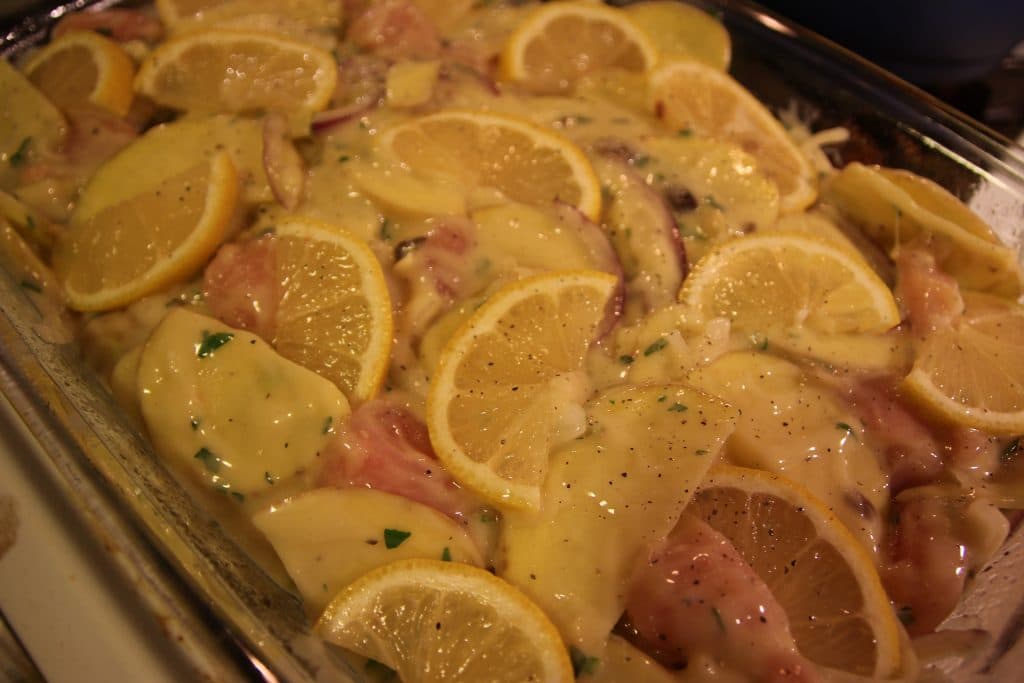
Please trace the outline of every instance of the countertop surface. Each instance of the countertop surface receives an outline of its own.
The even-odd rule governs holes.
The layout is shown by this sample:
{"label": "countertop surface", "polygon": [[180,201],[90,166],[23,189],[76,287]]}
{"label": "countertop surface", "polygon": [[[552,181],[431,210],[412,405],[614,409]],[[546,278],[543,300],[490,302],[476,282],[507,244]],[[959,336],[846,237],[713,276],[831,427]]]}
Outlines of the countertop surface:
{"label": "countertop surface", "polygon": [[191,680],[190,672],[150,615],[129,600],[116,568],[61,496],[55,469],[6,399],[0,393],[0,617],[0,681],[31,681],[43,678],[51,683],[101,681],[144,681],[151,683]]}

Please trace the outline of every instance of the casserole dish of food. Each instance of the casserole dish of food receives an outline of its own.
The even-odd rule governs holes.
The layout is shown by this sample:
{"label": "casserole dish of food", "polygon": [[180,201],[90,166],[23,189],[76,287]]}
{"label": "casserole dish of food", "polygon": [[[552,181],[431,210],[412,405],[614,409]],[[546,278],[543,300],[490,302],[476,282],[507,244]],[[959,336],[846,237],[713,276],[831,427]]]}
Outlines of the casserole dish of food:
{"label": "casserole dish of food", "polygon": [[0,124],[4,275],[0,289],[4,391],[63,472],[84,518],[112,548],[138,596],[166,625],[199,675],[215,679],[375,680],[396,671],[403,680],[799,678],[915,680],[942,670],[955,680],[1006,679],[1017,660],[1019,465],[1022,420],[1020,216],[1024,213],[1024,161],[1019,148],[822,40],[748,3],[543,4],[383,2],[199,3],[162,0],[154,8],[75,3],[20,21],[5,34],[2,78],[10,99]]}

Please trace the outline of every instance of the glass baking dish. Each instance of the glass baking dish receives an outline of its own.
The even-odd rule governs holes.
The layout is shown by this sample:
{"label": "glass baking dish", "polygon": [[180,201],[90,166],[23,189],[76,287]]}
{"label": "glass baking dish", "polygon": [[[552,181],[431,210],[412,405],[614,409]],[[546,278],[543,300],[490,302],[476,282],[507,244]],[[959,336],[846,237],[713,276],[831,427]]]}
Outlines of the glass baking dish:
{"label": "glass baking dish", "polygon": [[[210,680],[359,680],[343,658],[312,636],[298,598],[268,577],[183,490],[116,406],[111,396],[83,362],[75,342],[58,335],[5,263],[0,266],[0,387],[66,479],[68,496],[123,570],[127,583],[201,677]],[[731,73],[772,109],[794,108],[815,130],[841,126],[851,131],[851,141],[836,150],[835,164],[857,161],[904,168],[939,182],[972,207],[1005,241],[1019,248],[1024,241],[1024,149],[837,46],[748,2],[701,0],[693,3],[722,18],[734,42]],[[1024,583],[1015,580],[1024,564],[1024,545],[1019,527],[1010,537],[1003,553],[979,574],[963,603],[946,624],[946,628],[986,630],[992,638],[969,657],[951,657],[934,665],[955,680],[1009,680],[1024,662],[1020,633],[1024,626]],[[11,20],[0,31],[0,52],[9,58],[44,40],[50,27],[65,13],[92,5],[111,6],[118,2],[76,0]]]}

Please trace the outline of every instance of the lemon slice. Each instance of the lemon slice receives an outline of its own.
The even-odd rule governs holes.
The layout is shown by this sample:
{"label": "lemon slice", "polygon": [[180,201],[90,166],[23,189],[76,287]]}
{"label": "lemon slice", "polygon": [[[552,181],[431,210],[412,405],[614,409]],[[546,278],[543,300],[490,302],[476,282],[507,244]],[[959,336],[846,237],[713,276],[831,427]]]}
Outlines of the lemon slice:
{"label": "lemon slice", "polygon": [[79,198],[75,210],[76,220],[87,219],[106,208],[149,190],[167,177],[183,172],[202,161],[207,161],[221,150],[228,153],[238,173],[243,196],[249,202],[270,201],[273,197],[263,164],[263,121],[259,119],[243,119],[228,115],[200,116],[186,118],[152,127],[100,167],[92,177]]}
{"label": "lemon slice", "polygon": [[900,315],[891,291],[866,263],[842,247],[808,235],[779,231],[745,237],[727,242],[712,250],[699,262],[683,284],[679,298],[701,321],[719,317],[729,318],[738,329],[757,331],[805,327],[822,333],[855,333],[884,332],[900,323]]}
{"label": "lemon slice", "polygon": [[909,195],[911,199],[923,209],[931,213],[945,218],[971,233],[993,243],[1000,243],[999,239],[992,230],[990,226],[954,195],[933,181],[905,170],[880,167],[875,167],[875,171]]}
{"label": "lemon slice", "polygon": [[569,90],[577,79],[589,73],[611,67],[640,72],[650,69],[657,60],[657,51],[646,34],[622,10],[608,7],[600,3],[575,1],[546,4],[533,11],[519,26],[506,43],[500,56],[500,72],[505,79],[521,82],[535,90],[554,92]]}
{"label": "lemon slice", "polygon": [[135,88],[161,105],[190,112],[233,113],[268,110],[308,114],[326,108],[337,82],[337,66],[331,54],[325,50],[300,42],[264,33],[216,29],[186,34],[163,43],[147,56],[135,78]]}
{"label": "lemon slice", "polygon": [[731,57],[731,41],[728,32],[719,20],[707,11],[691,5],[671,0],[652,0],[627,5],[625,9],[629,17],[645,32],[661,54],[666,57],[679,57],[695,59],[724,72],[728,70]]}
{"label": "lemon slice", "polygon": [[67,134],[68,126],[61,112],[19,71],[4,59],[0,59],[0,92],[4,93],[6,105],[0,109],[0,188],[10,189],[17,185],[17,175],[20,168],[28,164],[39,154],[55,150],[62,142]]}
{"label": "lemon slice", "polygon": [[617,277],[594,271],[565,271],[536,276],[508,285],[490,297],[454,334],[444,348],[428,394],[427,421],[431,441],[438,456],[455,479],[497,505],[537,509],[550,448],[564,431],[574,438],[582,427],[582,405],[590,391],[582,367],[587,348],[597,336],[618,285]]}
{"label": "lemon slice", "polygon": [[785,212],[799,211],[810,205],[817,197],[816,174],[809,161],[792,140],[778,120],[740,84],[722,71],[695,60],[677,60],[665,63],[654,70],[650,77],[649,96],[652,109],[667,125],[676,130],[689,131],[701,136],[723,139],[735,143],[757,159],[761,170],[779,186],[780,208]]}
{"label": "lemon slice", "polygon": [[574,680],[572,664],[556,629],[540,609],[515,588],[486,571],[459,563],[412,559],[394,562],[364,575],[335,598],[318,621],[315,629],[327,640],[392,668],[405,683],[490,681],[494,683],[531,681],[568,683]]}
{"label": "lemon slice", "polygon": [[76,31],[65,34],[47,45],[33,56],[25,66],[25,72],[30,81],[53,102],[63,109],[89,103],[100,106],[122,116],[128,112],[133,98],[132,82],[135,72],[133,61],[116,42],[92,31]]}
{"label": "lemon slice", "polygon": [[293,218],[277,224],[277,272],[283,295],[278,306],[274,346],[280,354],[333,381],[351,402],[363,402],[377,393],[386,371],[391,348],[392,320],[390,298],[380,263],[364,241],[340,227],[305,219]]}
{"label": "lemon slice", "polygon": [[960,320],[948,327],[941,327],[930,332],[918,350],[913,368],[902,384],[915,398],[941,417],[957,424],[997,433],[1014,434],[1024,432],[1024,306],[987,295],[965,292],[964,297],[966,309]]}
{"label": "lemon slice", "polygon": [[210,159],[169,177],[145,191],[84,217],[73,215],[70,227],[55,256],[56,269],[62,280],[69,305],[77,310],[96,311],[119,307],[188,277],[200,268],[220,244],[232,225],[239,194],[238,174],[228,154],[220,151]]}
{"label": "lemon slice", "polygon": [[959,209],[952,209],[950,204],[957,201],[921,179],[887,169],[852,162],[831,179],[823,191],[823,197],[856,223],[873,240],[887,250],[896,250],[900,245],[912,242],[926,242],[941,269],[951,275],[965,288],[1015,297],[1022,293],[1022,273],[1014,250],[999,244],[983,221],[957,202]]}
{"label": "lemon slice", "polygon": [[314,489],[289,498],[255,514],[252,521],[270,542],[302,596],[307,613],[319,614],[338,591],[371,570],[397,560],[416,558],[440,559],[446,557],[455,562],[483,566],[483,559],[468,533],[462,526],[437,510],[404,497],[372,489],[352,487]]}
{"label": "lemon slice", "polygon": [[869,554],[824,504],[801,486],[785,478],[757,470],[720,465],[709,474],[687,509],[724,535],[764,581],[787,614],[792,634],[800,652],[819,665],[877,679],[894,675],[901,665],[900,627]]}
{"label": "lemon slice", "polygon": [[528,203],[548,205],[556,199],[576,207],[593,220],[599,218],[601,207],[600,185],[584,153],[567,138],[522,119],[509,116],[477,111],[452,110],[422,117],[391,128],[383,133],[381,142],[414,171],[446,176],[455,175],[466,184],[496,188],[513,200]]}

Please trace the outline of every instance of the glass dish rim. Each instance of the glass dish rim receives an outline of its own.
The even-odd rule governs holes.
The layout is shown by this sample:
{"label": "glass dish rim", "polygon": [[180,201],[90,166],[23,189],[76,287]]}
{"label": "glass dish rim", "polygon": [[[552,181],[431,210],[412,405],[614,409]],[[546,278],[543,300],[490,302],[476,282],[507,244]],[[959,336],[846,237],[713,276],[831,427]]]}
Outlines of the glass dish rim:
{"label": "glass dish rim", "polygon": [[[0,340],[5,341],[0,360],[11,375],[0,385],[35,435],[50,446],[47,453],[62,464],[66,477],[100,481],[100,488],[114,489],[105,514],[124,515],[130,524],[143,530],[142,539],[125,536],[134,565],[153,572],[172,572],[171,581],[182,578],[190,584],[189,590],[160,596],[152,584],[153,595],[143,597],[155,614],[187,601],[212,604],[221,622],[234,632],[235,644],[219,644],[210,651],[233,650],[228,659],[248,658],[244,651],[250,650],[272,670],[287,680],[317,680],[323,659],[334,660],[329,652],[321,652],[316,642],[273,642],[279,634],[266,630],[250,609],[217,603],[229,596],[219,587],[195,581],[175,549],[152,528],[154,520],[142,515],[130,500],[125,500],[125,482],[83,449],[66,414],[63,419],[53,412],[52,403],[61,386],[40,388],[39,382],[47,380],[21,363],[40,362],[31,349],[13,349],[12,344],[25,344],[23,333],[5,305],[0,323]],[[1024,197],[1024,150],[1010,140],[840,46],[752,2],[741,0],[688,0],[694,4],[732,20],[749,22],[792,44],[791,48],[810,52],[863,85],[877,88],[878,96],[914,114],[918,121],[927,121],[938,145],[968,144],[992,162],[994,169],[984,173],[1000,175]],[[116,0],[74,0],[55,4],[6,21],[0,28],[0,55],[7,57],[21,52],[44,39],[55,22],[68,12],[130,4]],[[80,504],[92,514],[99,494],[79,488]],[[199,629],[194,618],[183,611],[179,618],[183,628]],[[1022,535],[1019,528],[1010,542],[1019,548]],[[190,652],[189,657],[197,662],[206,654]],[[1007,653],[1016,642],[1000,643]],[[294,605],[282,607],[296,616]],[[989,658],[991,664],[1000,655],[995,652]],[[241,675],[252,676],[259,666]],[[291,635],[304,636],[301,627]],[[274,602],[275,610],[284,603]],[[191,647],[205,647],[194,642]]]}

